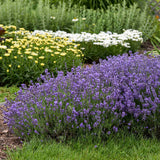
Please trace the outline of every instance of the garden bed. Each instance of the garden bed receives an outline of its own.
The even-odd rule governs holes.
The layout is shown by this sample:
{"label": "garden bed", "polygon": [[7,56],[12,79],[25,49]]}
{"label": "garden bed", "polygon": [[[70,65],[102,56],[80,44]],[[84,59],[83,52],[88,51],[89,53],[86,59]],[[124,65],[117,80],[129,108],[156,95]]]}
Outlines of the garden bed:
{"label": "garden bed", "polygon": [[7,158],[6,157],[6,154],[7,148],[13,149],[13,150],[17,148],[15,147],[20,147],[21,145],[19,138],[17,137],[13,134],[9,132],[7,125],[6,126],[3,122],[3,118],[2,111],[1,111],[4,107],[3,108],[3,103],[1,103],[0,106],[0,160],[3,159]]}
{"label": "garden bed", "polygon": [[[1,37],[0,60],[0,86],[6,85],[11,86],[15,84],[20,87],[21,83],[23,91],[18,92],[16,101],[8,102],[15,97],[5,95],[9,101],[5,102],[9,108],[4,113],[8,126],[4,123],[4,119],[2,111],[6,109],[5,103],[1,103],[4,96],[0,97],[0,159],[6,159],[9,154],[5,152],[9,149],[14,150],[18,147],[22,147],[22,140],[28,141],[32,135],[38,137],[41,141],[41,135],[47,139],[51,138],[59,142],[83,136],[87,143],[87,134],[90,134],[100,142],[118,134],[122,131],[136,135],[140,132],[147,137],[152,137],[154,133],[159,134],[159,123],[160,119],[154,119],[153,114],[159,118],[159,92],[151,85],[150,81],[151,80],[154,86],[154,80],[156,79],[155,87],[159,85],[159,60],[156,56],[160,49],[157,45],[157,51],[150,41],[159,36],[158,20],[159,16],[149,16],[147,7],[143,10],[136,3],[127,8],[125,1],[122,5],[118,4],[109,6],[107,10],[99,9],[95,10],[82,8],[80,6],[70,7],[66,3],[50,7],[48,2],[43,4],[41,0],[33,8],[33,4],[25,3],[19,0],[14,1],[10,0],[0,4],[0,15],[9,15],[7,16],[0,16],[0,20],[5,26],[5,35]],[[146,54],[150,59],[142,55],[135,57],[131,54],[137,51],[141,54],[154,50],[152,56]],[[92,62],[98,63],[100,59],[105,59],[108,58],[108,62],[101,63],[93,66]],[[41,76],[42,80],[37,82],[37,77],[44,73],[48,74],[48,77]],[[27,87],[31,80],[37,84],[25,89],[25,83]],[[72,77],[68,76],[69,82],[62,72],[56,71],[63,71],[65,75],[71,71]],[[49,73],[53,72],[54,77],[48,82]],[[79,67],[76,71],[71,67],[84,66],[84,68]],[[79,70],[81,76],[74,77]],[[147,73],[151,74],[150,80],[146,77]],[[17,137],[9,131],[13,129]],[[113,56],[113,64],[110,58],[107,56]],[[54,78],[60,73],[59,79]],[[43,32],[50,32],[51,36],[47,34]],[[129,57],[122,53],[129,53]],[[157,109],[155,114],[153,106]],[[32,11],[30,16],[27,11]],[[137,65],[138,71],[133,65]],[[62,31],[55,32],[57,29]],[[102,36],[106,34],[107,38]],[[104,137],[99,140],[98,137]],[[51,80],[55,79],[56,83]],[[68,37],[64,38],[64,34]],[[48,68],[48,72],[44,69]],[[141,73],[144,71],[143,77]],[[92,90],[92,94],[88,93]],[[113,78],[114,76],[119,78]]]}
{"label": "garden bed", "polygon": [[[8,128],[3,122],[3,118],[2,111],[1,111],[4,107],[3,108],[4,103],[1,103],[0,106],[0,144],[1,142],[0,149],[0,158],[2,159],[6,158],[6,153],[4,152],[8,149],[6,148],[15,149],[17,148],[15,147],[21,147],[22,145],[20,141],[17,136],[16,136],[13,134],[9,132]],[[151,45],[150,41],[146,41],[148,42],[143,43],[140,50],[140,53],[143,53],[145,51],[151,51],[153,48],[152,43]],[[89,64],[85,64],[84,67],[88,66],[90,67],[93,65]]]}

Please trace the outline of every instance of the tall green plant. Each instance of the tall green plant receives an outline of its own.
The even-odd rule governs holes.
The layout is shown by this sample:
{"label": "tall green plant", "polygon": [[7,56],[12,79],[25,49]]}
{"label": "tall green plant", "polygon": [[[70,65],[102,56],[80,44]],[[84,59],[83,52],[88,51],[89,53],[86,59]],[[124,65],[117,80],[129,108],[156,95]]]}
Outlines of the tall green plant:
{"label": "tall green plant", "polygon": [[[72,6],[72,4],[63,3],[59,3],[59,5],[52,5],[50,8],[50,4],[49,0],[39,0],[36,8],[34,8],[33,0],[15,0],[15,3],[11,0],[7,0],[2,4],[0,6],[0,22],[5,25],[9,25],[12,24],[17,26],[18,29],[22,27],[28,30],[36,30],[34,29],[42,30],[40,29],[47,30],[54,30],[52,31],[63,30],[69,32],[85,32],[98,33],[101,31],[109,31],[118,33],[122,33],[124,29],[135,29],[143,32],[143,37],[145,41],[154,34],[156,27],[154,24],[154,19],[152,15],[148,15],[148,10],[147,6],[142,10],[138,7],[139,6],[135,3],[128,8],[127,5],[127,1],[123,1],[123,4],[110,5],[107,10],[101,9],[93,10],[95,9],[86,9],[86,6],[79,7],[76,5]],[[78,21],[72,21],[75,17]]]}
{"label": "tall green plant", "polygon": [[[123,0],[71,0],[71,3],[72,5],[77,4],[80,6],[86,5],[85,6],[89,9],[96,9],[100,8],[100,9],[104,8],[102,9],[106,9],[111,5],[118,4],[119,2],[119,4],[123,3]],[[126,4],[128,8],[130,5],[134,5],[132,4],[137,0],[126,0]]]}
{"label": "tall green plant", "polygon": [[[5,25],[16,25],[18,29],[22,27],[27,29],[28,30],[43,29],[54,30],[52,31],[61,30],[70,30],[68,29],[72,24],[72,20],[78,12],[77,11],[77,7],[75,7],[71,9],[71,6],[67,5],[65,4],[67,3],[60,3],[57,7],[53,5],[51,8],[49,0],[39,0],[35,7],[34,1],[32,0],[15,0],[14,2],[11,0],[5,0],[4,3],[0,4],[0,23],[4,24]],[[53,20],[52,17],[56,17]]]}
{"label": "tall green plant", "polygon": [[[142,11],[139,7],[138,9],[138,4],[134,3],[130,8],[126,7],[126,1],[124,1],[123,4],[110,5],[107,10],[99,9],[95,10],[91,9],[84,9],[83,13],[78,17],[79,19],[80,20],[75,22],[72,28],[72,31],[77,32],[81,32],[82,30],[79,26],[83,26],[83,30],[84,31],[94,33],[98,33],[101,31],[109,31],[118,33],[122,33],[124,29],[135,29],[140,31],[143,32],[143,37],[145,42],[149,37],[151,37],[152,36],[156,29],[156,25],[155,27],[154,22],[155,21],[153,16],[148,15],[148,9],[147,4]],[[82,17],[85,17],[86,19],[85,21],[81,21]]]}

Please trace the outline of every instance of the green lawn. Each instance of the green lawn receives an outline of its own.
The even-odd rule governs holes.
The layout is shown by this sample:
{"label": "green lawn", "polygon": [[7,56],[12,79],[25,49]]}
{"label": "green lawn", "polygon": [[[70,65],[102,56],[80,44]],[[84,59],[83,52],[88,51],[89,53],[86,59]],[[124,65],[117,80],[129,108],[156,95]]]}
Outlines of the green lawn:
{"label": "green lawn", "polygon": [[8,100],[13,99],[15,98],[15,97],[14,93],[18,91],[20,89],[14,86],[13,86],[8,88],[6,87],[0,87],[0,103],[3,102],[5,102],[5,98],[10,99]]}
{"label": "green lawn", "polygon": [[43,143],[39,140],[34,139],[28,143],[25,143],[22,149],[19,149],[15,152],[8,152],[9,157],[7,158],[10,160],[156,160],[160,159],[160,141],[153,139],[136,138],[136,137],[132,135],[128,135],[128,136],[119,137],[119,136],[113,138],[104,143],[81,142],[80,141],[74,142],[70,142],[66,144],[58,143],[54,141],[50,140],[49,142]]}

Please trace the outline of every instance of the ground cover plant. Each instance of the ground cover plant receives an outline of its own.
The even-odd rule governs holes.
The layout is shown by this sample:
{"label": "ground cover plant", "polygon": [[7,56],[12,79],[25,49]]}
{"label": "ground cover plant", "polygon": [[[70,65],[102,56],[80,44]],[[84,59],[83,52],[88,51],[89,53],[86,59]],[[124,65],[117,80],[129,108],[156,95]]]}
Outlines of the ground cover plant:
{"label": "ground cover plant", "polygon": [[12,131],[22,138],[26,139],[30,138],[34,135],[38,136],[51,137],[55,139],[59,139],[73,138],[79,136],[84,136],[88,134],[98,138],[102,137],[105,138],[121,130],[127,129],[131,132],[152,136],[157,134],[159,131],[159,116],[160,94],[159,90],[160,86],[160,61],[159,57],[155,58],[149,58],[144,55],[125,55],[112,57],[102,61],[91,68],[83,68],[79,67],[74,69],[65,76],[64,77],[63,72],[59,72],[56,78],[52,77],[46,69],[46,75],[42,75],[38,83],[31,85],[28,89],[24,83],[18,92],[15,101],[7,101],[6,107],[8,108],[8,112],[4,112],[6,121]]}
{"label": "ground cover plant", "polygon": [[81,65],[82,61],[82,52],[78,48],[79,45],[72,42],[68,42],[66,38],[62,38],[58,37],[53,38],[48,34],[44,35],[40,35],[36,34],[35,36],[30,34],[30,32],[25,30],[21,28],[17,31],[15,26],[2,26],[6,31],[5,40],[1,42],[0,49],[0,85],[8,84],[9,85],[14,84],[19,85],[22,83],[28,84],[30,80],[35,81],[39,76],[39,75],[43,73],[46,68],[51,72],[56,75],[57,70],[70,71],[73,66],[77,66]]}

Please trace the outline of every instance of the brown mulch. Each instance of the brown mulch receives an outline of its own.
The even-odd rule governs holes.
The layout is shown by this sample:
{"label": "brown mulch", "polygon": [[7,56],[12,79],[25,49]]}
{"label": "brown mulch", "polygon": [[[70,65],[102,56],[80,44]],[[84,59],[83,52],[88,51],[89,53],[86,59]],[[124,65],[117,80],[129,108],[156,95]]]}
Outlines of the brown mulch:
{"label": "brown mulch", "polygon": [[[17,148],[17,147],[21,147],[23,145],[19,142],[21,141],[14,135],[9,131],[7,125],[6,126],[3,122],[3,118],[2,111],[1,109],[5,107],[4,106],[0,106],[0,160],[3,160],[7,158],[6,152],[7,148],[9,148],[13,150]],[[141,46],[141,48],[139,52],[142,53],[145,51],[150,51],[154,49],[151,43],[149,42],[151,41],[148,41],[144,43]],[[91,67],[91,64],[88,64],[84,65],[85,68],[87,66]]]}
{"label": "brown mulch", "polygon": [[154,49],[154,48],[150,41],[149,40],[145,42],[141,45],[141,50],[140,48],[139,53],[143,53],[145,51],[150,51]]}
{"label": "brown mulch", "polygon": [[5,106],[0,106],[0,160],[3,160],[7,158],[7,157],[6,153],[7,149],[8,148],[12,150],[16,149],[16,147],[21,147],[22,143],[21,145],[19,138],[12,134],[8,129],[7,125],[3,123],[3,119],[2,110],[4,107]]}

